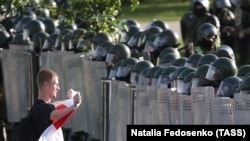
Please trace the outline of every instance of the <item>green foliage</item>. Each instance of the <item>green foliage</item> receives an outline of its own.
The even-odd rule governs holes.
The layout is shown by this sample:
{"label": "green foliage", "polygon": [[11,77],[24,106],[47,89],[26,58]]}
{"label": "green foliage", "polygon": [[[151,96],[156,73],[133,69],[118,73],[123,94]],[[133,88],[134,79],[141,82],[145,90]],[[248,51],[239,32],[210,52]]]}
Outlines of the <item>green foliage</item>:
{"label": "green foliage", "polygon": [[[48,8],[50,12],[52,17],[55,19],[65,19],[67,20],[63,20],[62,24],[65,25],[70,25],[74,21],[77,19],[82,19],[86,21],[88,23],[89,27],[88,31],[95,32],[105,32],[110,33],[115,31],[118,21],[118,17],[122,14],[121,1],[119,0],[69,0],[69,4],[64,3],[58,4],[57,2],[57,6],[56,8],[50,5],[50,3],[45,3],[50,0],[41,0],[37,3],[35,3],[35,0],[1,0],[0,5],[4,5],[7,3],[9,4],[7,8],[7,12],[9,13],[13,13],[17,11],[23,11],[25,6],[29,6],[44,7]],[[135,10],[139,5],[139,0],[130,0],[130,8],[131,10]]]}

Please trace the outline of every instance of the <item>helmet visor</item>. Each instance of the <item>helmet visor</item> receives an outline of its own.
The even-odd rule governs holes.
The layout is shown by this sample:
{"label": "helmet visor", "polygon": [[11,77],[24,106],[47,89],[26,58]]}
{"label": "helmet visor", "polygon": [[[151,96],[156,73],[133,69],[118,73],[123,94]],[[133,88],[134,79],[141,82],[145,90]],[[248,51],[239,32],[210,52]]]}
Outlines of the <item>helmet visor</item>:
{"label": "helmet visor", "polygon": [[49,43],[47,39],[46,39],[43,45],[43,49],[46,50],[49,48]]}
{"label": "helmet visor", "polygon": [[128,46],[133,47],[137,45],[138,39],[133,36],[128,40],[128,43],[127,41]]}
{"label": "helmet visor", "polygon": [[182,82],[179,90],[179,93],[184,94],[189,94],[190,93],[191,83],[192,82]]}
{"label": "helmet visor", "polygon": [[158,85],[164,84],[168,86],[171,82],[170,79],[170,77],[168,75],[161,75],[159,76]]}
{"label": "helmet visor", "polygon": [[151,86],[151,78],[147,77],[144,77],[144,86]]}
{"label": "helmet visor", "polygon": [[131,72],[130,79],[131,84],[135,84],[134,85],[137,83],[136,79],[137,73],[135,72]]}
{"label": "helmet visor", "polygon": [[126,31],[122,31],[121,33],[121,37],[120,42],[127,42],[129,39],[129,37]]}
{"label": "helmet visor", "polygon": [[157,76],[156,78],[152,78],[152,86],[157,86],[158,84],[158,82],[159,78]]}
{"label": "helmet visor", "polygon": [[117,77],[125,77],[130,73],[128,72],[132,69],[124,65],[123,66],[119,66],[117,72]]}
{"label": "helmet visor", "polygon": [[154,46],[158,47],[165,46],[163,45],[167,42],[168,38],[167,36],[157,36],[154,41],[153,44]]}
{"label": "helmet visor", "polygon": [[143,86],[144,85],[145,77],[143,74],[139,74],[138,83],[139,85]]}
{"label": "helmet visor", "polygon": [[192,86],[190,87],[195,88],[196,88],[200,86],[199,83],[199,78],[196,77],[192,79]]}
{"label": "helmet visor", "polygon": [[182,80],[178,79],[177,80],[177,88],[176,86],[177,90],[178,94],[179,93],[181,88],[182,82],[183,84]]}
{"label": "helmet visor", "polygon": [[29,38],[29,30],[24,28],[23,33],[23,40],[28,40]]}
{"label": "helmet visor", "polygon": [[177,80],[173,80],[172,82],[171,80],[171,91],[177,91]]}
{"label": "helmet visor", "polygon": [[106,57],[104,56],[108,53],[107,52],[103,46],[99,45],[98,45],[94,51],[93,56],[93,57],[97,59],[101,59],[101,57]]}
{"label": "helmet visor", "polygon": [[153,41],[149,41],[151,40],[147,41],[146,42],[144,50],[146,52],[150,52],[150,49],[153,48],[155,49],[156,48],[153,44]]}
{"label": "helmet visor", "polygon": [[108,53],[106,57],[105,63],[106,62],[107,63],[112,63],[113,60],[115,55],[112,53]]}
{"label": "helmet visor", "polygon": [[160,63],[158,64],[160,67],[167,68],[171,66],[173,64],[171,62],[168,62],[164,63]]}
{"label": "helmet visor", "polygon": [[223,97],[232,97],[235,91],[235,86],[234,86],[231,84],[227,82],[222,81],[220,84],[219,88],[216,94],[216,96]]}
{"label": "helmet visor", "polygon": [[219,69],[218,69],[212,65],[210,64],[209,68],[206,74],[206,77],[205,78],[211,81],[214,81],[218,78],[217,75],[219,73]]}
{"label": "helmet visor", "polygon": [[140,47],[142,46],[146,39],[146,36],[142,34],[141,37],[140,35],[137,43],[137,46]]}
{"label": "helmet visor", "polygon": [[116,75],[116,70],[115,69],[111,69],[108,77],[110,79],[114,79]]}
{"label": "helmet visor", "polygon": [[187,67],[192,67],[192,63],[188,62],[185,62],[184,66]]}

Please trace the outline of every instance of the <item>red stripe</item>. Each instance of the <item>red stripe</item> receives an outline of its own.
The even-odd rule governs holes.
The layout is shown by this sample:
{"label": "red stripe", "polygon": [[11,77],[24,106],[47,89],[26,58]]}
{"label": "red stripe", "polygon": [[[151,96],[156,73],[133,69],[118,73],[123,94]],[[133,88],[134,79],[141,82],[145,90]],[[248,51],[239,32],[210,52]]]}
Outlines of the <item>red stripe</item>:
{"label": "red stripe", "polygon": [[[62,118],[58,120],[53,122],[54,125],[56,129],[60,128],[69,118],[74,112],[74,110],[73,110],[70,112]],[[56,109],[56,110],[63,109],[67,108],[67,106],[66,106],[62,104],[62,105],[57,106]]]}

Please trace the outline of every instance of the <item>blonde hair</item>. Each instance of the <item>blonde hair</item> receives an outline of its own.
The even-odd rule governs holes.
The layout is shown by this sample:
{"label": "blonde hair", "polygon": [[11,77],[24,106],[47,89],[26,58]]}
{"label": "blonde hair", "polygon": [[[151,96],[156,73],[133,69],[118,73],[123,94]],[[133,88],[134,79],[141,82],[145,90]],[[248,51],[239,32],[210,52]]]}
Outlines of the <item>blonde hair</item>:
{"label": "blonde hair", "polygon": [[43,69],[39,71],[37,75],[37,83],[38,89],[41,89],[43,84],[46,82],[51,82],[54,78],[58,78],[59,77],[57,73],[54,71],[50,69]]}

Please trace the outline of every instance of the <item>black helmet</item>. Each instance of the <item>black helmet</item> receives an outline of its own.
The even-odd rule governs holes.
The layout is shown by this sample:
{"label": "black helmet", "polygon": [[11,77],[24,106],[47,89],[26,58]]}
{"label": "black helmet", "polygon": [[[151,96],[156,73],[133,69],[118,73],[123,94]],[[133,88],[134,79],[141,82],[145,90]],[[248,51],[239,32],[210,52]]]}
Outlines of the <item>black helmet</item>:
{"label": "black helmet", "polygon": [[128,47],[129,45],[129,48],[137,48],[138,47],[138,43],[139,39],[143,33],[144,32],[140,31],[131,36],[129,40],[127,42]]}
{"label": "black helmet", "polygon": [[197,40],[201,42],[206,38],[212,37],[212,35],[215,39],[219,39],[220,35],[219,29],[214,25],[210,23],[202,23],[204,24],[200,25],[198,29]]}
{"label": "black helmet", "polygon": [[180,73],[178,77],[178,79],[181,79],[179,80],[183,81],[187,74],[192,73],[190,72],[195,72],[196,70],[196,68],[190,67],[188,67],[188,68],[184,70],[181,72]]}
{"label": "black helmet", "polygon": [[92,39],[92,42],[96,45],[100,44],[102,42],[107,42],[105,41],[113,42],[113,40],[111,36],[107,33],[102,33],[104,32],[100,33],[96,33]]}
{"label": "black helmet", "polygon": [[168,53],[166,54],[162,57],[160,59],[158,63],[157,61],[157,65],[164,67],[169,67],[171,64],[172,66],[172,64],[176,59],[181,58],[179,56],[173,53]]}
{"label": "black helmet", "polygon": [[220,81],[226,78],[227,77],[231,76],[235,76],[237,73],[237,67],[235,63],[235,61],[233,61],[233,60],[226,57],[222,57],[218,59],[211,63],[208,71],[206,75],[206,79],[213,81]]}
{"label": "black helmet", "polygon": [[33,44],[32,44],[34,48],[34,50],[38,53],[40,53],[42,51],[45,40],[48,38],[49,34],[47,32],[43,31],[38,31],[40,32],[37,32],[33,35],[31,40]]}
{"label": "black helmet", "polygon": [[141,26],[139,22],[137,20],[133,19],[123,19],[123,20],[119,22],[118,27],[119,30],[122,31],[125,29],[126,29],[130,26],[133,25],[139,27],[137,28],[141,28]]}
{"label": "black helmet", "polygon": [[44,23],[45,27],[45,31],[50,34],[56,32],[57,30],[56,22],[51,18],[43,18],[42,21]]}
{"label": "black helmet", "polygon": [[19,33],[15,35],[11,41],[10,44],[21,45],[31,45],[31,42],[30,38],[24,39],[23,37],[23,33]]}
{"label": "black helmet", "polygon": [[210,9],[210,1],[208,0],[194,0],[192,1],[193,5],[192,3],[193,7],[192,5],[193,11],[195,7],[193,6],[197,3],[198,3],[202,5],[205,9],[207,11],[211,10]]}
{"label": "black helmet", "polygon": [[163,68],[163,70],[161,72],[160,76],[159,76],[157,84],[160,85],[164,85],[169,87],[170,85],[170,76],[169,75],[177,70],[178,68],[174,66],[170,66],[166,68]]}
{"label": "black helmet", "polygon": [[206,54],[199,59],[198,62],[197,66],[200,66],[204,64],[209,64],[219,58],[217,55],[211,53],[207,53],[209,54]]}
{"label": "black helmet", "polygon": [[40,20],[32,20],[28,22],[25,26],[23,30],[24,39],[25,38],[29,37],[32,38],[32,36],[37,32],[41,32],[39,31],[45,32],[45,27],[44,23]]}
{"label": "black helmet", "polygon": [[118,68],[122,63],[124,60],[120,60],[118,61],[112,65],[110,71],[107,73],[109,73],[108,76],[109,79],[115,79],[116,77],[117,72]]}
{"label": "black helmet", "polygon": [[204,55],[205,54],[196,53],[192,54],[191,56],[189,56],[187,61],[186,62],[185,66],[188,66],[196,68],[200,59],[204,56]]}
{"label": "black helmet", "polygon": [[140,35],[138,41],[137,45],[138,47],[142,47],[144,50],[144,48],[146,41],[147,40],[153,35],[158,34],[163,31],[162,30],[161,28],[156,26],[153,26],[149,28],[144,30]]}
{"label": "black helmet", "polygon": [[243,94],[250,94],[250,79],[249,74],[248,72],[248,76],[245,76],[242,81],[242,83],[240,87],[240,93]]}
{"label": "black helmet", "polygon": [[93,57],[92,60],[97,61],[105,61],[106,57],[107,54],[109,50],[114,44],[113,42],[105,41],[107,42],[103,42],[97,45],[97,46],[93,53]]}
{"label": "black helmet", "polygon": [[181,73],[186,70],[190,68],[191,67],[183,66],[178,68],[175,70],[175,71],[169,74],[170,82],[171,90],[173,91],[177,91],[180,86],[180,79],[179,78]]}
{"label": "black helmet", "polygon": [[242,79],[236,76],[231,76],[227,77],[221,81],[219,88],[216,94],[216,96],[221,97],[227,97],[234,98],[234,94],[236,94],[240,92],[240,88],[242,81]]}
{"label": "black helmet", "polygon": [[73,33],[73,30],[69,28],[64,28],[66,29],[61,30],[59,34],[58,41],[59,39],[59,44],[56,46],[57,50],[65,50],[69,51],[67,50],[72,50],[73,48],[72,44],[70,44],[71,40],[71,37]]}
{"label": "black helmet", "polygon": [[155,48],[155,45],[154,47],[153,43],[158,34],[152,34],[154,35],[150,35],[152,36],[148,38],[145,43],[144,52],[149,52],[150,48]]}
{"label": "black helmet", "polygon": [[43,46],[43,51],[53,51],[51,50],[56,49],[56,42],[59,36],[59,33],[51,33],[47,38],[44,43]]}
{"label": "black helmet", "polygon": [[173,47],[177,48],[180,44],[180,39],[178,33],[170,29],[166,29],[164,30],[158,34],[158,35],[154,41],[154,46],[159,47],[157,48],[162,47]]}
{"label": "black helmet", "polygon": [[140,61],[135,64],[132,69],[131,73],[130,82],[134,84],[137,84],[138,82],[139,74],[142,73],[140,72],[146,68],[155,66],[153,64],[153,63],[147,60],[142,60],[144,61]]}
{"label": "black helmet", "polygon": [[123,29],[121,32],[120,30],[121,34],[120,42],[125,43],[127,43],[132,36],[137,33],[141,31],[141,30],[138,26],[134,25],[130,25],[126,28],[128,29]]}
{"label": "black helmet", "polygon": [[130,58],[131,56],[131,52],[129,48],[126,44],[120,43],[116,43],[118,44],[115,44],[111,47],[110,48],[106,57],[106,58],[105,62],[108,63],[114,63],[118,61],[118,60],[127,59],[125,58]]}
{"label": "black helmet", "polygon": [[188,59],[187,57],[181,57],[177,59],[171,64],[174,66],[179,67],[184,66],[186,62]]}
{"label": "black helmet", "polygon": [[245,64],[247,65],[244,65],[238,68],[237,75],[237,76],[241,78],[245,77],[246,74],[250,72],[250,64]]}
{"label": "black helmet", "polygon": [[18,21],[17,22],[17,23],[14,28],[16,30],[14,31],[18,33],[23,32],[23,29],[26,25],[28,23],[32,20],[35,20],[37,18],[30,16],[24,16]]}
{"label": "black helmet", "polygon": [[142,70],[138,77],[138,85],[144,86],[142,85],[147,86],[149,85],[145,82],[146,77],[146,73],[147,75],[148,71],[150,71],[150,69],[154,67],[153,65],[153,67],[149,67]]}
{"label": "black helmet", "polygon": [[153,79],[154,75],[157,70],[161,69],[161,67],[159,66],[155,66],[151,68],[150,68],[145,75],[144,84],[148,86],[151,86],[152,84]]}
{"label": "black helmet", "polygon": [[136,58],[131,57],[131,58],[122,59],[124,60],[122,62],[119,66],[117,72],[116,77],[121,79],[127,77],[128,75],[130,79],[130,74],[134,65],[140,61]]}
{"label": "black helmet", "polygon": [[[181,93],[181,91],[182,83],[184,79],[189,73],[197,71],[195,70],[197,69],[190,67],[188,67],[188,68],[180,72],[180,73],[177,77],[177,81],[178,85],[177,83],[178,88],[177,86],[177,92],[180,93]],[[190,83],[191,85],[191,82]]]}
{"label": "black helmet", "polygon": [[208,64],[203,64],[205,65],[198,66],[196,70],[195,75],[193,77],[192,84],[192,88],[199,87],[208,86],[212,81],[209,80],[205,78],[210,65]]}
{"label": "black helmet", "polygon": [[178,68],[175,70],[175,71],[169,74],[170,78],[171,81],[176,80],[178,78],[179,78],[180,75],[182,71],[186,70],[187,69],[191,67],[183,66]]}
{"label": "black helmet", "polygon": [[73,47],[76,48],[79,41],[79,40],[84,39],[85,34],[86,36],[87,30],[83,28],[78,28],[72,31],[74,32],[71,34],[71,39]]}
{"label": "black helmet", "polygon": [[234,24],[235,20],[235,16],[234,12],[230,10],[226,10],[225,12],[222,12],[220,18],[221,18],[220,21],[221,25],[230,25],[228,26],[232,25],[232,27],[235,23]]}
{"label": "black helmet", "polygon": [[160,53],[158,57],[160,60],[165,54],[169,53],[173,53],[177,56],[176,57],[180,58],[178,57],[181,57],[181,55],[177,48],[171,47],[166,47],[168,48],[164,48]]}
{"label": "black helmet", "polygon": [[192,87],[192,80],[195,74],[195,71],[191,72],[189,72],[183,79],[181,83],[180,88],[176,91],[179,91],[177,92],[183,95],[190,95],[190,90]]}
{"label": "black helmet", "polygon": [[92,43],[93,36],[94,38],[94,33],[90,32],[87,31],[85,35],[84,34],[83,38],[79,38],[78,42],[75,49],[76,54],[78,52],[87,52],[91,51],[90,52],[95,49],[94,46],[93,41]]}
{"label": "black helmet", "polygon": [[220,47],[216,49],[215,54],[219,57],[227,57],[233,60],[235,60],[235,55],[233,50],[230,46],[226,45],[221,45]]}
{"label": "black helmet", "polygon": [[146,27],[145,29],[148,29],[149,27],[156,26],[160,27],[162,30],[169,29],[169,25],[167,24],[168,23],[163,20],[157,19],[153,19]]}
{"label": "black helmet", "polygon": [[154,74],[152,80],[152,84],[151,82],[152,86],[154,86],[158,85],[158,81],[160,76],[162,72],[165,68],[161,67],[157,70],[156,70]]}

